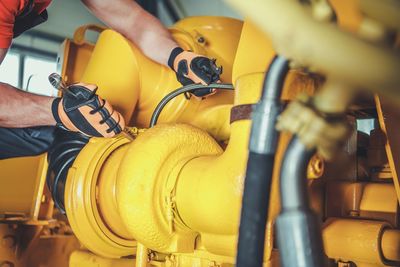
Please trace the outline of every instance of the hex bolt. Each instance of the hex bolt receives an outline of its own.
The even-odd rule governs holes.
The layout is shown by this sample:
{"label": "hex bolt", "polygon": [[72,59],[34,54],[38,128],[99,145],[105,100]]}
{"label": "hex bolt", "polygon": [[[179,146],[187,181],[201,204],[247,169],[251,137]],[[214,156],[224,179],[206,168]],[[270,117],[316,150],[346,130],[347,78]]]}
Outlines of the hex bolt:
{"label": "hex bolt", "polygon": [[198,37],[197,42],[200,43],[204,43],[205,42],[205,38],[203,36],[199,36],[201,37]]}

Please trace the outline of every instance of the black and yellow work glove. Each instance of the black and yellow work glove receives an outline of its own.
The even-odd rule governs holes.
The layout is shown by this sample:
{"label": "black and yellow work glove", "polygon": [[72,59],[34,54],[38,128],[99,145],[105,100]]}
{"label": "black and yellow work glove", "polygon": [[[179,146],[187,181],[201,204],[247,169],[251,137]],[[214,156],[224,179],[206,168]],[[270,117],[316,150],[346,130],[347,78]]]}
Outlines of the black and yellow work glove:
{"label": "black and yellow work glove", "polygon": [[52,106],[52,112],[58,126],[74,132],[78,132],[91,137],[112,137],[118,134],[124,129],[125,125],[124,119],[120,113],[114,110],[111,104],[96,94],[97,86],[93,85],[79,84],[75,84],[68,87],[64,92],[62,97],[54,99]]}
{"label": "black and yellow work glove", "polygon": [[[222,67],[217,67],[215,59],[210,59],[204,56],[199,55],[190,51],[184,51],[182,48],[178,47],[173,49],[168,60],[168,64],[176,73],[178,81],[183,85],[196,84],[200,84],[207,85],[212,83],[219,82],[222,71]],[[212,89],[199,89],[190,93],[198,97],[204,97],[213,94],[217,90],[210,88]]]}

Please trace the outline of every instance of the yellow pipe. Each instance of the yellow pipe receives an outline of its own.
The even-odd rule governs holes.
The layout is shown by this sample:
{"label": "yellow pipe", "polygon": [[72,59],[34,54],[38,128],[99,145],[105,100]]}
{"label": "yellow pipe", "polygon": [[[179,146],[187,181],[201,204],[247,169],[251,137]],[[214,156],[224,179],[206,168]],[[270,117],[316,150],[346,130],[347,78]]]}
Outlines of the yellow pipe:
{"label": "yellow pipe", "polygon": [[[220,146],[204,131],[189,125],[177,124],[161,124],[142,133],[131,143],[125,144],[120,137],[107,140],[95,139],[86,146],[75,161],[66,186],[67,213],[72,220],[72,226],[78,237],[95,253],[112,257],[127,255],[125,249],[109,242],[104,242],[103,228],[95,225],[107,224],[105,228],[117,237],[133,238],[149,249],[165,253],[190,253],[197,249],[195,239],[200,233],[205,249],[215,254],[233,257],[235,253],[242,187],[247,157],[247,149],[250,127],[250,120],[232,122],[230,142],[224,153]],[[259,99],[266,66],[273,55],[273,50],[267,40],[262,55],[263,63],[258,62],[256,70],[252,74],[250,66],[235,69],[236,80],[235,105],[256,103]],[[285,100],[294,96],[294,92],[303,91],[314,92],[316,83],[309,78],[291,71],[284,90]],[[256,50],[249,54],[249,36],[242,34],[245,45],[241,45],[236,57],[235,65],[240,66],[250,58],[259,59],[260,55]],[[213,128],[226,127],[228,105],[208,106],[221,113],[221,118],[216,118],[204,110]],[[271,256],[273,237],[270,221],[267,237],[266,260]],[[250,26],[244,27],[252,33],[250,40],[258,41],[257,31]],[[277,196],[271,200],[271,214],[277,213]],[[93,203],[97,204],[99,216],[92,217]],[[96,233],[95,237],[86,238],[85,231]],[[109,38],[121,39],[114,33],[110,32]],[[84,201],[79,201],[81,192],[84,192]],[[142,96],[148,99],[153,93]],[[80,217],[83,223],[78,224]],[[114,251],[110,256],[109,250]]]}
{"label": "yellow pipe", "polygon": [[[231,136],[229,144],[224,153],[220,156],[208,157],[197,157],[186,163],[182,169],[177,179],[176,194],[177,209],[181,218],[189,228],[202,232],[217,234],[236,234],[237,232],[242,190],[248,152],[247,153],[251,121],[247,120],[232,122],[231,129]],[[244,75],[239,78],[235,86],[237,94],[235,105],[243,104],[256,103],[260,96],[262,83],[264,77],[264,73],[256,73],[254,74]],[[196,188],[195,192],[192,188]]]}
{"label": "yellow pipe", "polygon": [[[387,223],[378,221],[348,219],[330,218],[324,223],[323,230],[323,237],[326,256],[332,259],[357,262],[368,264],[385,265],[387,261],[384,256],[381,245],[383,233],[391,228]],[[391,257],[398,257],[392,253],[395,248],[391,242],[395,241],[399,236],[389,232],[386,237],[385,250],[387,255]]]}
{"label": "yellow pipe", "polygon": [[[179,190],[176,186],[181,168],[187,164],[191,159],[206,155],[220,155],[222,151],[216,143],[207,141],[202,144],[203,153],[199,150],[196,139],[203,134],[186,127],[174,124],[170,130],[165,127],[158,127],[149,130],[131,145],[121,166],[118,182],[118,199],[121,216],[135,238],[150,248],[165,252],[174,250],[180,247],[186,251],[194,249],[193,244],[183,242],[182,240],[192,240],[195,231],[189,229],[181,220],[176,207],[180,195],[175,194]],[[247,155],[247,143],[250,124],[249,121],[238,121],[229,128],[234,131],[226,151],[221,157],[208,157],[209,167],[218,172],[216,173],[208,172],[207,181],[201,184],[209,188],[224,188],[226,184],[230,184],[227,197],[233,199],[234,208],[237,214],[240,210],[241,184],[234,183],[244,179],[243,178]],[[254,71],[254,66],[243,64],[252,58],[252,62],[257,62],[257,73],[246,78],[241,82],[236,83],[235,104],[246,103],[256,103],[260,96],[263,73],[274,53],[268,41],[263,42],[265,46],[261,53],[249,49],[252,40],[260,40],[258,31],[249,24],[245,23],[235,61],[233,79],[243,76]],[[237,231],[237,218],[230,214],[225,221],[230,220],[228,228],[223,230],[219,235],[227,232],[231,234]],[[225,247],[220,249],[224,251],[229,250],[229,255],[234,253],[235,242],[222,242]],[[220,125],[223,120],[216,119],[212,114],[207,114],[213,125]],[[151,204],[160,202],[160,197],[169,200],[162,206]],[[138,216],[148,218],[147,226],[142,225],[144,220],[135,220]],[[155,234],[159,240],[158,244],[147,237]],[[152,151],[151,158],[140,155],[146,151]],[[176,142],[180,143],[180,155],[176,155]],[[146,179],[135,180],[131,177],[144,177],[145,173]],[[145,195],[141,188],[152,188],[150,192],[145,191]],[[224,115],[229,118],[227,111],[231,108],[227,106]],[[159,184],[169,184],[166,188],[160,188]],[[165,179],[163,173],[168,174],[168,183]],[[159,218],[165,217],[166,221],[162,223]],[[232,171],[223,166],[233,166]],[[186,231],[186,238],[182,238],[182,234]],[[207,216],[204,206],[203,215]],[[215,219],[222,218],[220,213]],[[232,237],[223,239],[236,240]],[[131,168],[134,166],[141,166],[141,168]],[[237,177],[233,180],[229,181],[232,177]],[[212,184],[219,182],[218,186]],[[211,204],[210,209],[216,204]],[[143,204],[148,200],[149,204]],[[170,206],[174,206],[171,211]],[[216,227],[221,230],[221,226]]]}
{"label": "yellow pipe", "polygon": [[218,144],[205,132],[189,125],[179,124],[160,124],[139,135],[135,141],[131,143],[119,167],[117,185],[118,201],[118,207],[121,217],[129,232],[141,243],[150,249],[162,252],[187,252],[193,250],[196,233],[175,221],[173,189],[174,183],[175,171],[179,171],[177,167],[194,157],[201,155],[212,155],[221,153],[222,151]]}
{"label": "yellow pipe", "polygon": [[383,255],[387,260],[393,261],[397,261],[398,265],[400,262],[400,231],[396,229],[388,229],[386,230],[385,230],[382,236],[382,241],[381,243]]}
{"label": "yellow pipe", "polygon": [[[250,126],[250,120],[233,122],[230,144],[222,155],[218,156],[222,152],[217,143],[202,132],[186,125],[161,125],[148,130],[131,143],[120,166],[118,181],[118,205],[121,217],[130,233],[141,243],[152,249],[163,252],[184,251],[188,252],[194,250],[194,237],[196,232],[212,233],[222,235],[233,235],[237,232],[242,186],[247,156],[247,149]],[[239,103],[254,103],[259,98],[264,73],[258,73],[249,75],[245,75],[236,83]],[[225,245],[232,256],[235,244],[231,242]]]}

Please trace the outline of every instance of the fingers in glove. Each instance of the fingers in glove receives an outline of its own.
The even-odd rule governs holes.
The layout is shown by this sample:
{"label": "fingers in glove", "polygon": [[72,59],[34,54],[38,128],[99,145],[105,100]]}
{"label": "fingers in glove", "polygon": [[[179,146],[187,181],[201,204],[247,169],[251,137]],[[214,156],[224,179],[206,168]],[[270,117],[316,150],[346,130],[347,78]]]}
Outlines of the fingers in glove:
{"label": "fingers in glove", "polygon": [[87,106],[83,106],[78,109],[85,118],[89,124],[98,134],[92,134],[95,136],[112,137],[121,132],[125,126],[125,123],[121,115],[116,111],[115,112],[113,108],[106,99],[99,102],[105,101],[102,108],[96,112],[91,112],[95,110],[91,107]]}

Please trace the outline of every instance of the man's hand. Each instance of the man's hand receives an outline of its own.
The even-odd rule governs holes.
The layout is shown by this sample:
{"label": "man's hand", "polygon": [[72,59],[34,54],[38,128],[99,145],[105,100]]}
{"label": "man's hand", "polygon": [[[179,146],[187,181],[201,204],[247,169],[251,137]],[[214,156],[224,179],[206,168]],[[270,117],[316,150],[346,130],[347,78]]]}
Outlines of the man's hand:
{"label": "man's hand", "polygon": [[[199,55],[189,51],[184,51],[182,48],[178,47],[173,49],[169,58],[168,64],[176,73],[178,81],[183,85],[188,85],[193,83],[207,85],[212,83],[219,82],[222,71],[222,67],[218,67],[215,62],[215,60]],[[198,97],[203,97],[215,93],[215,89],[202,89],[200,90],[195,90],[192,94]]]}
{"label": "man's hand", "polygon": [[121,114],[113,109],[111,105],[96,94],[97,87],[95,85],[75,84],[68,87],[68,90],[65,91],[62,98],[57,98],[53,101],[52,108],[53,115],[58,125],[75,132],[80,132],[88,136],[103,137],[112,137],[120,133],[125,128],[125,123]]}

